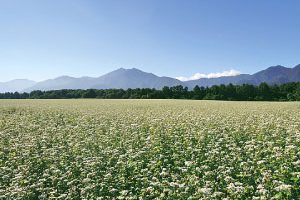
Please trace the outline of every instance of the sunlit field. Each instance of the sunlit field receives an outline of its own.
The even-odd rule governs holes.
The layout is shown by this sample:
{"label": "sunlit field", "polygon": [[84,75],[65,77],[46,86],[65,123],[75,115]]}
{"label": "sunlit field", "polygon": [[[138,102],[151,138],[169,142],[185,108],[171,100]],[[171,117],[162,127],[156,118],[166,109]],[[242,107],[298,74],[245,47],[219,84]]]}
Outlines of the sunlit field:
{"label": "sunlit field", "polygon": [[230,102],[174,100],[0,100],[0,199],[164,199],[300,199],[300,102],[273,103],[263,102]]}

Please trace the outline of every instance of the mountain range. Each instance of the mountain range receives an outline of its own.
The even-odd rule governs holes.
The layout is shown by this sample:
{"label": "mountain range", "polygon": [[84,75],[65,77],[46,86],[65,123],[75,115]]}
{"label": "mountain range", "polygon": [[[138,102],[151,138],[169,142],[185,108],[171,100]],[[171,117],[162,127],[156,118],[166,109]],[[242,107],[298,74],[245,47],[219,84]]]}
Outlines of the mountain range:
{"label": "mountain range", "polygon": [[200,86],[209,87],[213,85],[227,84],[231,83],[236,85],[245,83],[250,84],[257,85],[263,82],[270,84],[281,84],[289,82],[300,82],[300,65],[298,65],[293,68],[288,68],[283,66],[277,65],[268,68],[251,75],[249,74],[242,74],[234,76],[227,76],[216,78],[201,78],[197,80],[183,81],[169,77],[160,77],[154,74],[145,72],[135,68],[129,69],[120,68],[97,78],[89,77],[82,77],[78,78],[67,76],[63,76],[39,82],[35,82],[27,79],[18,79],[7,82],[0,82],[0,92],[29,92],[35,90],[48,90],[71,89],[103,89],[120,88],[124,89],[133,88],[153,88],[160,89],[166,86],[172,87],[170,86],[182,85],[188,87],[191,89],[197,85]]}
{"label": "mountain range", "polygon": [[17,79],[6,82],[0,82],[0,93],[7,92],[13,92],[17,91],[20,92],[34,86],[36,83],[37,82],[25,79]]}

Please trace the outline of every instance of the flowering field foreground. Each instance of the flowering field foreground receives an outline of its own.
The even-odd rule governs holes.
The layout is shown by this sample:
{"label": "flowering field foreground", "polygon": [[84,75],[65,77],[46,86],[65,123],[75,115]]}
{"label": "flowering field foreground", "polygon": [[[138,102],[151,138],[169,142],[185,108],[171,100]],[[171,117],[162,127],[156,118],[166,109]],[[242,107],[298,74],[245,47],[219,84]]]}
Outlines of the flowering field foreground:
{"label": "flowering field foreground", "polygon": [[0,199],[148,199],[300,199],[300,103],[230,102],[166,100],[1,100],[0,108]]}

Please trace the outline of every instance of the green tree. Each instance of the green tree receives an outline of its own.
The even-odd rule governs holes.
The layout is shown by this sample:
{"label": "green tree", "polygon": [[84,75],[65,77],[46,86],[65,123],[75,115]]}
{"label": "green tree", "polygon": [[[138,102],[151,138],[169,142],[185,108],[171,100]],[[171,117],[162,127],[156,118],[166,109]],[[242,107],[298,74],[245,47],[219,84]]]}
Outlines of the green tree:
{"label": "green tree", "polygon": [[86,90],[82,95],[82,98],[96,98],[97,95],[94,89],[90,89]]}

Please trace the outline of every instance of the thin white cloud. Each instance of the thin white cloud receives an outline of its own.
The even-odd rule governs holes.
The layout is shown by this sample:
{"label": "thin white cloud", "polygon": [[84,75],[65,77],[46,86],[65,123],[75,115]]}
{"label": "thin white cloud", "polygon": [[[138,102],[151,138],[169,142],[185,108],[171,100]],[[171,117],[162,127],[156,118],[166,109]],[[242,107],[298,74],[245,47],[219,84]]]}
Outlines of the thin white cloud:
{"label": "thin white cloud", "polygon": [[207,74],[197,73],[193,75],[190,77],[186,77],[180,76],[182,77],[176,77],[176,79],[183,81],[196,80],[202,78],[215,78],[227,76],[234,76],[242,74],[239,71],[232,69],[231,70],[222,72],[212,73]]}

